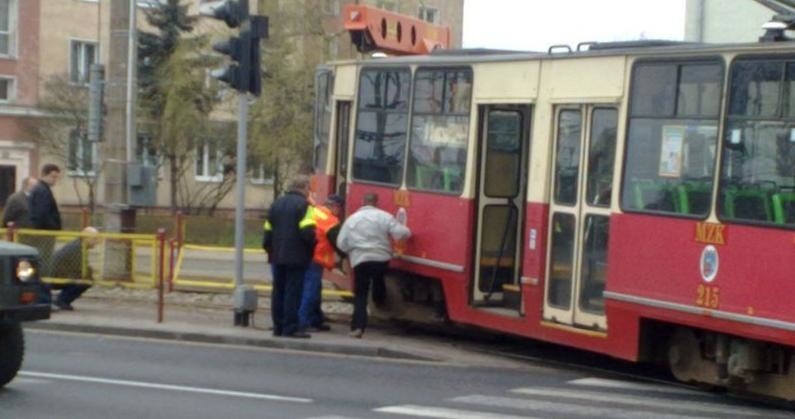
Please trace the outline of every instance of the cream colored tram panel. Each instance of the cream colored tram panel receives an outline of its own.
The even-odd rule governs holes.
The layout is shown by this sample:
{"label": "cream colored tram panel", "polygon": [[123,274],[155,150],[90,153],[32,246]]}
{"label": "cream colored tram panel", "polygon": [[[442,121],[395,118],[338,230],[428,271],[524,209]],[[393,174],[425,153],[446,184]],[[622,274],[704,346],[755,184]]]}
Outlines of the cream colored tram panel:
{"label": "cream colored tram panel", "polygon": [[510,104],[535,102],[538,92],[538,81],[540,61],[536,60],[532,61],[518,61],[487,63],[480,63],[473,65],[474,77],[474,83],[473,102],[482,104],[489,103]]}
{"label": "cream colored tram panel", "polygon": [[356,90],[356,70],[357,68],[355,64],[342,64],[335,67],[335,78],[333,95],[335,96],[335,100],[341,99],[346,100],[350,100],[354,97]]}
{"label": "cream colored tram panel", "polygon": [[[490,63],[477,63],[473,65],[473,85],[472,106],[470,122],[468,163],[467,167],[472,168],[476,167],[478,155],[479,115],[478,109],[480,105],[497,104],[504,104],[508,105],[533,103],[537,100],[540,60],[526,60],[522,61],[496,62]],[[471,169],[466,171],[462,198],[472,199],[475,195],[476,170]]]}

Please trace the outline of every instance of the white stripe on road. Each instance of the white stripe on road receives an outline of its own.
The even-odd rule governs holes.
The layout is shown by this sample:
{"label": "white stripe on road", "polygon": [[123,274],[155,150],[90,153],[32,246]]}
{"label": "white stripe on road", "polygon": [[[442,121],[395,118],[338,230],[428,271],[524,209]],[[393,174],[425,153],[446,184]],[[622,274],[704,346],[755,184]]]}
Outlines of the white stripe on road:
{"label": "white stripe on road", "polygon": [[697,392],[699,391],[676,388],[669,386],[646,383],[641,382],[625,381],[610,379],[605,379],[592,377],[588,378],[578,379],[567,382],[575,385],[584,386],[606,388],[616,389],[637,390],[648,391],[662,393],[688,395],[702,395],[707,393]]}
{"label": "white stripe on road", "polygon": [[579,400],[589,402],[609,402],[617,405],[638,406],[653,408],[684,410],[700,413],[721,414],[731,417],[741,414],[756,416],[766,416],[773,412],[766,412],[724,404],[683,400],[674,400],[649,397],[640,397],[617,393],[612,394],[588,391],[579,391],[560,388],[556,389],[544,388],[516,388],[510,392],[532,396]]}
{"label": "white stripe on road", "polygon": [[111,379],[77,375],[57,374],[29,371],[21,371],[19,375],[29,377],[94,383],[116,385],[121,386],[153,389],[174,391],[234,397],[298,403],[313,403],[312,399],[283,396],[267,394],[243,392],[205,388],[155,383],[135,381]]}
{"label": "white stripe on road", "polygon": [[49,384],[53,382],[50,380],[39,379],[31,378],[17,377],[11,384],[12,385],[18,385],[23,384],[21,385],[32,384]]}
{"label": "white stripe on road", "polygon": [[482,395],[471,395],[452,398],[450,401],[460,403],[538,412],[554,413],[573,416],[614,418],[619,419],[647,419],[652,416],[656,419],[691,419],[702,418],[702,416],[686,416],[679,414],[668,414],[644,412],[617,408],[572,404],[568,402],[556,402],[541,400],[534,400]]}
{"label": "white stripe on road", "polygon": [[470,411],[442,408],[413,405],[402,405],[398,406],[390,406],[374,409],[374,412],[395,414],[419,417],[428,418],[453,419],[535,419],[527,416],[517,416],[497,414],[495,413]]}

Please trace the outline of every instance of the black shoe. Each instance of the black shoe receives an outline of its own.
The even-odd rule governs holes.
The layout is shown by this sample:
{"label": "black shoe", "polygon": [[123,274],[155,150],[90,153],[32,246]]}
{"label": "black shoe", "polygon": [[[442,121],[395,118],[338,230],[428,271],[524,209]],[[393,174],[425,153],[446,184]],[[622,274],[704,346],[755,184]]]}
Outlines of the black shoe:
{"label": "black shoe", "polygon": [[302,331],[298,331],[291,334],[287,334],[282,336],[289,338],[311,338],[311,334]]}
{"label": "black shoe", "polygon": [[330,331],[331,329],[331,327],[329,325],[325,324],[320,324],[312,327],[312,330],[317,332],[321,332]]}
{"label": "black shoe", "polygon": [[61,310],[68,311],[74,311],[74,307],[70,304],[65,302],[59,301],[57,301],[53,304]]}

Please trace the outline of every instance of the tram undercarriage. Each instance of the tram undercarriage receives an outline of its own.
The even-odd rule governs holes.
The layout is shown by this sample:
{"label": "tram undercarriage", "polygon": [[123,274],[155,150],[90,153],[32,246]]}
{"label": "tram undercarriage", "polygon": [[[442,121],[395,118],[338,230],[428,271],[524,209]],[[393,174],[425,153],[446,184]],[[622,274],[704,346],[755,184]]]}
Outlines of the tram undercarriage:
{"label": "tram undercarriage", "polygon": [[734,392],[782,399],[791,402],[795,401],[795,349],[785,346],[761,341],[742,338],[726,334],[686,327],[647,323],[645,336],[649,339],[645,343],[649,349],[644,358],[666,364],[675,378],[679,381],[727,389]]}

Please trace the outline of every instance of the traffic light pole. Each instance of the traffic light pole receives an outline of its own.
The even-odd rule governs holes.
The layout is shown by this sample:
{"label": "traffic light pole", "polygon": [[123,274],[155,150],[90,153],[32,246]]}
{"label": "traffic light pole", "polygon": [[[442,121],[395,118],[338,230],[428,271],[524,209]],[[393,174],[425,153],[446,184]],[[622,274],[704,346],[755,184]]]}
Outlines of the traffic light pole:
{"label": "traffic light pole", "polygon": [[244,284],[244,247],[245,191],[247,175],[247,146],[249,102],[248,94],[244,92],[238,92],[238,123],[236,151],[236,182],[235,231],[235,237],[234,241],[235,249],[235,282],[233,316],[233,326],[249,327],[251,317],[256,310],[258,305],[256,290],[252,287]]}
{"label": "traffic light pole", "polygon": [[201,14],[223,21],[231,28],[240,28],[238,36],[214,45],[214,50],[230,57],[233,61],[232,65],[224,69],[213,71],[212,75],[238,91],[239,97],[238,127],[236,169],[235,249],[234,326],[248,326],[251,316],[257,308],[257,294],[253,287],[244,285],[244,247],[245,192],[247,168],[247,127],[249,106],[248,93],[258,97],[261,92],[261,79],[259,41],[267,36],[267,16],[250,16],[248,0],[227,0],[221,3],[203,6],[200,11]]}

